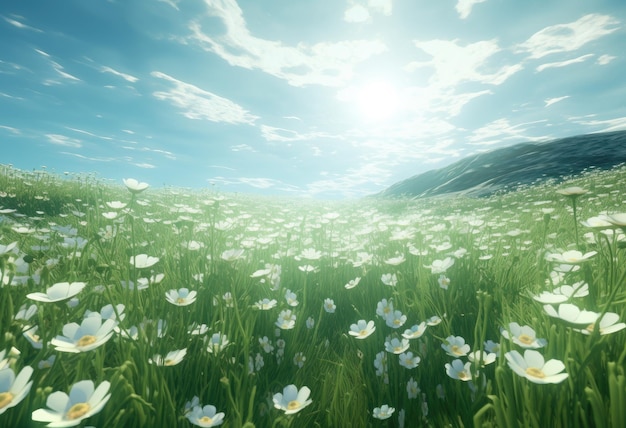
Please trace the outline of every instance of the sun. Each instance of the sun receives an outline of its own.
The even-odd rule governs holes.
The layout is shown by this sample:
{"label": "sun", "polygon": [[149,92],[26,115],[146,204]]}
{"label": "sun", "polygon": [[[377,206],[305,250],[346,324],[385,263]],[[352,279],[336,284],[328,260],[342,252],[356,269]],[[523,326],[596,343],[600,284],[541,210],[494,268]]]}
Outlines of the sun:
{"label": "sun", "polygon": [[354,88],[354,101],[358,110],[365,120],[384,121],[389,119],[397,113],[399,106],[399,95],[397,89],[389,82],[382,80],[378,80],[368,82]]}

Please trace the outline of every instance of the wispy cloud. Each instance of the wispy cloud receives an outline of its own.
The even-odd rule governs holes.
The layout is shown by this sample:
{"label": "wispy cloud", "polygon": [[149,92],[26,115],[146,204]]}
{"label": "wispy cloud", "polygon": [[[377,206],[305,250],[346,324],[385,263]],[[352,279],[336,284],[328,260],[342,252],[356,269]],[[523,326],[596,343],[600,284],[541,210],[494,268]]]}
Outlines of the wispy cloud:
{"label": "wispy cloud", "polygon": [[2,125],[0,125],[0,129],[8,131],[13,134],[18,135],[22,134],[20,133],[22,132],[18,129],[13,127]]}
{"label": "wispy cloud", "polygon": [[205,0],[209,15],[220,18],[226,28],[225,34],[214,36],[206,33],[198,21],[190,22],[189,27],[192,33],[191,39],[208,51],[217,54],[231,65],[251,69],[256,69],[285,80],[292,86],[318,85],[331,86],[341,86],[353,77],[355,65],[387,50],[386,45],[379,40],[348,40],[333,42],[322,42],[311,45],[300,43],[295,46],[286,46],[282,42],[264,39],[253,36],[248,29],[241,9],[235,0]]}
{"label": "wispy cloud", "polygon": [[109,73],[122,78],[123,79],[131,83],[135,83],[139,80],[138,78],[129,74],[123,73],[116,70],[110,67],[106,66],[100,66],[100,71],[104,73]]}
{"label": "wispy cloud", "polygon": [[76,157],[80,159],[97,162],[116,162],[124,160],[128,162],[129,158],[107,157],[93,157],[71,152],[69,152],[63,151],[59,153],[66,155]]}
{"label": "wispy cloud", "polygon": [[[64,79],[77,82],[82,80],[73,75],[65,71],[64,67],[60,64],[52,59],[52,56],[46,52],[42,50],[36,48],[33,50],[45,58],[53,69],[57,74],[59,76]],[[53,79],[47,79],[43,81],[44,85],[48,86],[61,84],[61,82],[57,80]]]}
{"label": "wispy cloud", "polygon": [[544,139],[541,137],[531,136],[528,132],[528,125],[545,122],[545,120],[540,120],[529,123],[523,123],[512,125],[508,118],[501,118],[491,122],[484,126],[475,130],[469,138],[469,145],[488,146],[503,143],[507,140],[528,141],[534,141]]}
{"label": "wispy cloud", "polygon": [[568,60],[558,62],[554,62],[543,64],[537,67],[535,71],[540,72],[546,69],[553,68],[558,68],[567,66],[572,64],[579,63],[583,62],[593,57],[595,54],[587,54],[579,57]]}
{"label": "wispy cloud", "polygon": [[78,148],[82,147],[82,142],[81,140],[62,135],[58,134],[45,134],[45,135],[50,143],[57,145],[69,147]]}
{"label": "wispy cloud", "polygon": [[458,1],[455,7],[456,11],[458,12],[461,19],[466,19],[470,14],[474,5],[484,2],[488,0],[458,0]]}
{"label": "wispy cloud", "polygon": [[231,151],[236,152],[249,152],[256,153],[257,151],[251,146],[247,144],[238,144],[230,147]]}
{"label": "wispy cloud", "polygon": [[516,51],[524,53],[528,53],[531,59],[538,59],[555,53],[576,51],[587,44],[600,38],[610,34],[618,30],[620,22],[611,16],[599,14],[588,14],[571,23],[549,26],[535,33],[526,41],[516,46]]}
{"label": "wispy cloud", "polygon": [[146,163],[134,163],[132,164],[140,168],[147,169],[152,169],[156,168],[156,166],[152,164]]}
{"label": "wispy cloud", "polygon": [[549,106],[559,102],[566,99],[570,97],[571,96],[563,96],[559,97],[551,98],[545,100],[544,103],[545,103],[545,107],[549,107]]}
{"label": "wispy cloud", "polygon": [[15,19],[3,16],[1,17],[8,23],[19,29],[28,30],[40,33],[43,31],[39,29],[28,25],[27,25],[20,21],[24,19],[23,17],[18,16],[14,16]]}
{"label": "wispy cloud", "polygon": [[576,123],[597,128],[594,132],[598,133],[603,132],[609,132],[622,130],[626,130],[626,117],[616,117],[618,118],[604,119],[586,119],[588,118],[573,119],[572,121]]}
{"label": "wispy cloud", "polygon": [[196,86],[176,79],[164,73],[155,71],[150,74],[154,77],[165,80],[173,85],[173,88],[166,91],[158,91],[153,93],[154,97],[158,99],[168,101],[176,107],[182,110],[182,114],[189,119],[204,120],[215,122],[222,122],[234,124],[246,124],[253,125],[255,121],[258,117],[251,114],[237,103],[200,88]]}

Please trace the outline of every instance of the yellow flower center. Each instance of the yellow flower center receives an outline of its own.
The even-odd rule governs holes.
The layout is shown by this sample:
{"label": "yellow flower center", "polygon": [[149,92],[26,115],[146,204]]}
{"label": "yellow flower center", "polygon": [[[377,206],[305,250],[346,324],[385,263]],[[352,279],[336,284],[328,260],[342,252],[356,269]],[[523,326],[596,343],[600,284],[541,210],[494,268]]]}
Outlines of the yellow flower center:
{"label": "yellow flower center", "polygon": [[394,325],[399,325],[401,324],[401,320],[399,319],[394,319],[393,322]]}
{"label": "yellow flower center", "polygon": [[394,353],[398,353],[402,352],[402,348],[401,346],[397,346],[393,348],[394,352]]}
{"label": "yellow flower center", "polygon": [[525,371],[528,375],[533,377],[540,378],[545,378],[545,374],[544,373],[541,369],[533,367],[528,367]]}
{"label": "yellow flower center", "polygon": [[205,424],[211,424],[213,422],[211,418],[207,416],[203,416],[202,418],[198,419],[198,422]]}
{"label": "yellow flower center", "polygon": [[175,364],[175,361],[172,359],[165,359],[164,364],[166,366],[171,366]]}
{"label": "yellow flower center", "polygon": [[12,402],[14,395],[8,392],[2,392],[4,393],[0,393],[0,409],[2,409]]}
{"label": "yellow flower center", "polygon": [[359,333],[359,336],[363,337],[367,335],[368,333],[368,331],[364,329],[365,330],[361,330]]}
{"label": "yellow flower center", "polygon": [[287,408],[289,410],[294,410],[300,407],[300,403],[296,400],[293,400],[288,403]]}
{"label": "yellow flower center", "polygon": [[522,343],[526,345],[529,345],[533,343],[535,339],[526,334],[521,334],[518,336],[518,340]]}
{"label": "yellow flower center", "polygon": [[96,342],[96,337],[92,335],[86,335],[82,337],[75,344],[79,347],[84,347],[92,344]]}
{"label": "yellow flower center", "polygon": [[181,297],[178,297],[176,300],[177,305],[178,304],[182,304],[186,302],[185,298]]}
{"label": "yellow flower center", "polygon": [[[594,333],[593,332],[595,328],[595,323],[593,323],[589,324],[586,328],[586,330],[590,332],[590,333]],[[601,329],[598,330],[602,331]]]}
{"label": "yellow flower center", "polygon": [[74,420],[79,418],[86,414],[90,409],[90,405],[87,403],[77,403],[72,406],[69,410],[66,415],[67,419]]}
{"label": "yellow flower center", "polygon": [[469,377],[467,373],[464,371],[460,371],[462,372],[458,372],[458,378],[462,380],[467,378]]}
{"label": "yellow flower center", "polygon": [[460,347],[456,345],[453,345],[451,348],[451,352],[456,355],[462,355],[465,353],[463,352],[462,352]]}

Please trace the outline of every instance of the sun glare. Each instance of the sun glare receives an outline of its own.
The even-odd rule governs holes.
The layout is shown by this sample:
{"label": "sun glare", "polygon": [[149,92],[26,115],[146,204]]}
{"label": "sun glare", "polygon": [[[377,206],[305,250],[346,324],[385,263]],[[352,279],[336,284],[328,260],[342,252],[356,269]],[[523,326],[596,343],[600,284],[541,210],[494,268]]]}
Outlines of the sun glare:
{"label": "sun glare", "polygon": [[381,121],[389,119],[397,112],[399,103],[398,94],[396,88],[386,81],[371,81],[355,89],[354,98],[358,110],[365,119],[370,120]]}

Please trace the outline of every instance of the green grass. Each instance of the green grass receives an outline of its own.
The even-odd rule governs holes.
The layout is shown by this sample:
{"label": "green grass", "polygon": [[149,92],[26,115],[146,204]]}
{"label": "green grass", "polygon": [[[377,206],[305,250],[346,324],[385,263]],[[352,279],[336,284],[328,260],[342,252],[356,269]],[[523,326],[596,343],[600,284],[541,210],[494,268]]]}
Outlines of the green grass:
{"label": "green grass", "polygon": [[[405,426],[594,427],[626,427],[625,330],[605,335],[582,335],[565,322],[550,317],[532,296],[560,285],[586,281],[590,295],[572,300],[582,310],[618,313],[620,323],[626,318],[625,257],[619,227],[611,234],[579,225],[579,250],[598,253],[555,284],[549,282],[555,265],[545,255],[577,248],[571,201],[555,191],[566,186],[579,186],[589,191],[575,201],[578,221],[604,213],[625,212],[626,168],[587,173],[559,185],[549,182],[482,199],[443,197],[415,200],[375,200],[328,202],[174,189],[149,189],[133,196],[126,188],[103,183],[91,176],[61,176],[43,171],[26,172],[0,165],[0,245],[17,244],[0,257],[0,351],[20,350],[8,366],[17,373],[25,366],[33,367],[31,390],[21,402],[0,414],[0,426],[44,426],[31,420],[33,411],[46,407],[46,398],[54,391],[68,392],[77,381],[110,382],[111,397],[102,410],[81,423],[101,427],[192,427],[185,415],[185,404],[195,397],[225,413],[223,427],[296,427],[399,426],[401,409]],[[548,345],[538,350],[547,359],[562,360],[569,377],[559,384],[536,384],[515,374],[503,354],[522,348],[501,336],[501,329],[513,322],[531,327]],[[123,304],[125,317],[111,340],[93,350],[74,354],[56,351],[51,342],[69,322],[81,323],[86,310],[99,312],[106,304]],[[483,367],[472,366],[472,383],[449,378],[444,365],[454,360],[440,347],[450,335],[463,337],[472,350],[482,350],[487,339],[501,344],[495,363]],[[396,355],[385,351],[384,341],[436,315],[442,323],[428,327],[422,337],[410,340],[409,350],[422,359],[417,368],[404,369]],[[289,384],[310,388],[312,403],[291,416],[274,407],[272,397]],[[83,282],[87,284],[72,302],[40,303],[25,297],[60,282]],[[375,311],[383,298],[408,317],[404,326],[393,330]],[[185,287],[198,293],[194,304],[177,306],[165,301],[166,291]],[[349,335],[350,325],[361,319],[375,321],[375,333],[361,341]],[[428,265],[448,257],[455,263],[444,272],[451,284],[443,290]],[[171,366],[155,366],[148,359],[179,349],[188,350],[181,363]],[[207,353],[206,340],[219,331],[231,342],[219,353]],[[291,309],[296,317],[294,329],[280,330],[274,324],[283,309]],[[148,269],[136,268],[129,260],[140,253],[160,259]],[[161,274],[164,278],[141,291],[121,285]],[[37,326],[43,348],[35,349],[22,333],[26,326]],[[371,414],[384,403],[396,409],[389,419],[380,421]],[[19,308],[35,304],[38,310],[29,321],[14,318]],[[276,299],[277,306],[264,312],[252,306],[263,298]],[[252,277],[252,273],[272,265],[277,277]],[[378,354],[387,357],[384,377],[373,364]],[[411,379],[419,384],[417,398],[409,398],[406,385]],[[297,293],[298,306],[289,306],[284,296],[287,289]],[[381,282],[382,274],[396,274],[397,284],[392,287]],[[335,302],[335,313],[327,313],[322,306],[328,297]],[[266,353],[258,339],[268,336],[273,349]],[[244,249],[240,258],[228,260],[226,251]],[[128,207],[114,210],[105,203],[122,200]],[[123,338],[134,326],[139,328],[138,339]],[[57,358],[49,369],[38,366],[52,355]],[[157,334],[157,319],[166,321],[165,334]],[[189,329],[204,324],[207,332],[191,335]],[[405,260],[396,266],[385,262],[400,255]],[[298,353],[306,358],[301,368],[293,362]],[[358,277],[362,279],[354,289],[343,286]],[[319,252],[319,258],[307,259],[310,248]],[[116,211],[119,216],[110,220],[102,214]],[[188,249],[190,240],[199,248]]]}

